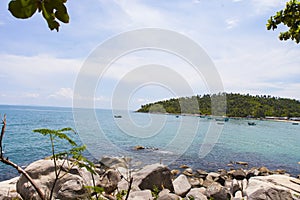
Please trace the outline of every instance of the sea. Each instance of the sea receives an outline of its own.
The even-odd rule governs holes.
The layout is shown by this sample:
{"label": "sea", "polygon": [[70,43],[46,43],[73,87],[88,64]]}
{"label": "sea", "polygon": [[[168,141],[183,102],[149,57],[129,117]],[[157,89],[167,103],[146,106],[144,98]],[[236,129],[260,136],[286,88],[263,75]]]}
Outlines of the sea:
{"label": "sea", "polygon": [[[272,170],[283,169],[293,176],[300,175],[300,125],[294,125],[290,122],[286,122],[240,119],[231,119],[227,122],[219,121],[212,119],[186,115],[175,115],[140,113],[132,111],[123,111],[103,109],[77,109],[56,107],[0,105],[1,119],[5,113],[7,124],[2,146],[4,155],[23,168],[35,161],[51,155],[51,143],[48,137],[32,131],[39,128],[58,129],[69,127],[73,128],[75,132],[66,133],[79,145],[87,144],[87,151],[83,154],[96,163],[104,156],[115,157],[128,157],[133,159],[128,163],[128,167],[137,168],[147,164],[160,163],[167,165],[172,169],[177,169],[183,164],[196,169],[202,169],[208,171],[216,171],[220,169],[260,167],[264,166]],[[17,170],[0,162],[0,181],[18,176]],[[57,153],[71,148],[68,144],[57,139],[55,143],[55,152]],[[233,164],[238,161],[248,162],[248,166],[242,166]],[[137,145],[145,148],[137,151]],[[248,125],[249,120],[257,125]]]}

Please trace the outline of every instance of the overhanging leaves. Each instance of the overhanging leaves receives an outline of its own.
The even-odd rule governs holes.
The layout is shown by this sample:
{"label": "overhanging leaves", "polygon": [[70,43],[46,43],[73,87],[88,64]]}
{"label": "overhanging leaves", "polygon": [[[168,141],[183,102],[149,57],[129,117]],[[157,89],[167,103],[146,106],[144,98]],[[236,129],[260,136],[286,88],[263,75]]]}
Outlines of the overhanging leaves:
{"label": "overhanging leaves", "polygon": [[32,17],[33,15],[37,10],[42,13],[43,18],[45,19],[47,23],[50,30],[55,30],[59,31],[59,25],[60,27],[59,21],[65,23],[69,23],[69,17],[66,6],[65,7],[66,0],[11,0],[9,4],[9,10],[15,18],[26,19]]}
{"label": "overhanging leaves", "polygon": [[297,0],[289,0],[291,1],[287,2],[286,7],[282,10],[276,13],[276,15],[270,17],[267,24],[267,29],[269,30],[273,30],[277,29],[278,25],[282,23],[289,28],[288,29],[288,30],[279,34],[279,39],[282,40],[286,40],[290,39],[295,41],[296,43],[300,43],[300,2]]}

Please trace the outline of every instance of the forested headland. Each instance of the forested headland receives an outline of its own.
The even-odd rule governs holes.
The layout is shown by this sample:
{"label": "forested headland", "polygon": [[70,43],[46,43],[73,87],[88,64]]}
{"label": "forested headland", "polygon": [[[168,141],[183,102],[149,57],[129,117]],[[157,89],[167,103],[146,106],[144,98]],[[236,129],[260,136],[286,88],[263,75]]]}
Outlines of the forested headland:
{"label": "forested headland", "polygon": [[[300,101],[293,99],[275,97],[268,95],[257,95],[255,96],[247,94],[247,95],[237,93],[222,93],[211,95],[207,94],[188,97],[172,98],[172,99],[160,101],[143,105],[141,107],[137,112],[160,112],[176,114],[181,114],[183,109],[181,108],[184,104],[184,114],[190,114],[211,115],[211,98],[226,97],[226,115],[229,117],[248,117],[263,118],[267,116],[282,117],[300,117]],[[199,103],[197,104],[193,103],[194,101]]]}

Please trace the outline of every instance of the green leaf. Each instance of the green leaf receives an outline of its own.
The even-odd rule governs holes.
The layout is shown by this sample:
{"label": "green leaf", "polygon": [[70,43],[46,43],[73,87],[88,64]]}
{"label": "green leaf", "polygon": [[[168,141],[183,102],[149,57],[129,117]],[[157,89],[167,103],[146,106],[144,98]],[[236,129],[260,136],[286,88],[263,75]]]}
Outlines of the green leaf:
{"label": "green leaf", "polygon": [[36,0],[11,0],[9,4],[9,10],[14,17],[24,19],[30,18],[37,10],[38,6],[38,4]]}

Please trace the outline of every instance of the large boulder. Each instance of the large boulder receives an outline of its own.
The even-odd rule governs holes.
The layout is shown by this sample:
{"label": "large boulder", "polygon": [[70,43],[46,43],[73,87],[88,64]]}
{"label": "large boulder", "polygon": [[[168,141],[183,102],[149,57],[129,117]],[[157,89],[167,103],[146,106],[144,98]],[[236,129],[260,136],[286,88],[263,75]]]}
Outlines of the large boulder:
{"label": "large boulder", "polygon": [[173,182],[174,190],[175,190],[175,194],[176,194],[183,197],[188,193],[191,188],[191,184],[189,182],[186,176],[182,174],[178,176]]}
{"label": "large boulder", "polygon": [[12,178],[12,179],[0,182],[0,199],[7,199],[14,198],[18,198],[22,197],[16,192],[16,184],[19,178],[20,177],[14,177],[16,178]]}
{"label": "large boulder", "polygon": [[279,199],[292,200],[294,194],[299,196],[300,192],[300,187],[299,183],[300,181],[298,179],[282,175],[270,175],[268,176],[263,176],[253,177],[249,179],[248,186],[245,191],[248,197],[253,200],[268,199]]}
{"label": "large boulder", "polygon": [[[87,199],[89,196],[89,192],[85,186],[93,186],[93,181],[90,173],[86,170],[73,165],[70,161],[57,160],[56,164],[57,168],[60,173],[53,190],[53,199],[62,199],[66,200],[73,199]],[[29,165],[25,170],[34,181],[44,193],[47,197],[50,193],[56,178],[55,172],[55,168],[53,160],[39,160]],[[17,192],[21,195],[23,199],[40,199],[37,193],[27,178],[21,175],[17,183]],[[96,181],[99,178],[95,177]]]}
{"label": "large boulder", "polygon": [[143,168],[140,170],[132,174],[133,178],[133,185],[136,185],[142,190],[148,189],[153,190],[154,188],[155,187],[161,190],[164,188],[169,189],[171,192],[174,191],[171,178],[172,177],[170,169],[166,166],[159,164],[151,164],[153,165],[148,165]]}
{"label": "large boulder", "polygon": [[207,189],[206,192],[206,196],[210,198],[213,198],[215,200],[221,200],[230,199],[231,197],[231,195],[229,191],[224,187],[220,184],[216,182],[212,183]]}

